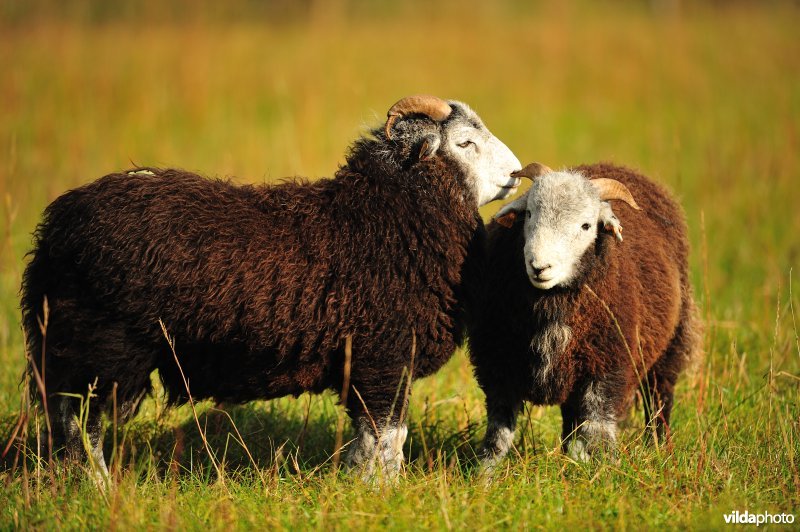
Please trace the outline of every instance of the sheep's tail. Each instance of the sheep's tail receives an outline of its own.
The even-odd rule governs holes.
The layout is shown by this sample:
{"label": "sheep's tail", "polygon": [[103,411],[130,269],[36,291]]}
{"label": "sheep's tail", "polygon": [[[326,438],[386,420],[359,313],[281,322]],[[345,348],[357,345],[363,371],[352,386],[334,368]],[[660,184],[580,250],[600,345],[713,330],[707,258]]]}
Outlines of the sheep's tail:
{"label": "sheep's tail", "polygon": [[704,338],[706,327],[692,293],[691,287],[687,287],[683,303],[682,335],[685,348],[683,352],[684,358],[682,365],[692,374],[696,373],[701,366],[705,357]]}
{"label": "sheep's tail", "polygon": [[26,363],[25,372],[22,377],[23,382],[27,381],[28,392],[32,405],[41,402],[44,382],[40,383],[45,365],[44,353],[46,337],[46,331],[49,319],[49,311],[47,299],[47,290],[59,279],[59,274],[50,268],[48,258],[49,254],[46,240],[41,237],[45,229],[43,224],[38,227],[34,235],[35,241],[35,248],[27,254],[31,259],[24,271],[20,293],[21,321],[24,338]]}

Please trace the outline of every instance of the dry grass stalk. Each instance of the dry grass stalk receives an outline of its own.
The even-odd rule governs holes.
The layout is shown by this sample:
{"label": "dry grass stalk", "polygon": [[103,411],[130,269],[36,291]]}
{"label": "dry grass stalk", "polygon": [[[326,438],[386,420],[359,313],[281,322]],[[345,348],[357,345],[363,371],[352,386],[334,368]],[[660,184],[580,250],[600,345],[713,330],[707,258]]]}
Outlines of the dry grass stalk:
{"label": "dry grass stalk", "polygon": [[[341,404],[346,407],[348,397],[350,376],[352,359],[352,336],[348,335],[345,339],[345,346],[344,350],[345,354],[344,368],[342,389],[340,399]],[[336,471],[340,463],[343,440],[344,418],[344,414],[340,411],[338,416],[333,459],[333,470]]]}
{"label": "dry grass stalk", "polygon": [[211,449],[203,429],[200,424],[196,409],[195,404],[190,392],[188,380],[186,378],[176,353],[174,346],[174,340],[169,335],[163,322],[159,320],[163,335],[167,341],[178,368],[187,393],[188,400],[192,410],[194,419],[199,432],[206,451],[217,474],[218,481],[223,485],[225,484],[223,473]]}

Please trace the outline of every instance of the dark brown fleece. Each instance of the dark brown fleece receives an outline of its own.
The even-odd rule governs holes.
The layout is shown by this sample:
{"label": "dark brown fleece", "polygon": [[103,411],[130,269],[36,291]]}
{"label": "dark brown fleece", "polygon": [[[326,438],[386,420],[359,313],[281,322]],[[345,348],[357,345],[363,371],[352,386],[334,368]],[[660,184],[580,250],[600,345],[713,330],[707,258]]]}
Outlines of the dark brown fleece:
{"label": "dark brown fleece", "polygon": [[[25,274],[22,292],[23,323],[38,370],[45,373],[48,397],[62,392],[83,393],[97,377],[96,413],[105,408],[114,383],[118,383],[118,401],[123,405],[150,388],[149,374],[157,368],[172,401],[184,401],[187,394],[159,324],[161,319],[176,342],[176,350],[194,397],[236,402],[342,388],[344,337],[353,335],[352,382],[376,420],[389,413],[403,369],[410,364],[412,334],[416,334],[415,378],[432,374],[449,359],[462,338],[464,320],[461,299],[462,272],[473,235],[482,226],[469,188],[456,164],[439,156],[424,161],[413,158],[414,148],[388,142],[376,131],[376,138],[359,140],[334,178],[311,183],[296,181],[274,186],[240,186],[174,169],[145,169],[153,173],[115,173],[62,195],[46,209]],[[39,362],[43,339],[37,324],[45,296],[50,307],[43,368]],[[352,389],[348,406],[353,416],[363,409]]]}
{"label": "dark brown fleece", "polygon": [[[688,244],[683,212],[665,189],[632,170],[607,164],[575,167],[587,178],[613,178],[626,185],[642,210],[636,211],[620,201],[612,205],[624,228],[624,242],[617,242],[611,234],[600,231],[594,246],[582,257],[579,277],[570,287],[542,291],[531,285],[526,273],[523,254],[523,216],[509,229],[492,222],[488,227],[487,257],[481,275],[480,292],[470,314],[469,337],[471,355],[479,383],[487,395],[487,407],[501,417],[514,418],[524,400],[539,404],[561,404],[565,419],[565,435],[569,434],[580,420],[570,419],[580,407],[580,400],[589,382],[606,382],[617,417],[623,415],[641,381],[647,383],[663,406],[663,426],[669,421],[674,385],[684,364],[696,346],[695,313],[688,273]],[[571,328],[573,334],[565,351],[551,362],[551,369],[543,383],[535,379],[544,364],[542,355],[530,346],[533,336],[554,320]]]}

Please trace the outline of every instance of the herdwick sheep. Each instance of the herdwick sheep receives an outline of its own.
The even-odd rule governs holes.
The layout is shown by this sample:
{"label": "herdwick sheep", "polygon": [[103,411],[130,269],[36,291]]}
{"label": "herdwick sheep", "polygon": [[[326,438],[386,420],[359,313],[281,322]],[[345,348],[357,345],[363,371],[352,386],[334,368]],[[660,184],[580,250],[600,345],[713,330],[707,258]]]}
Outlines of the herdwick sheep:
{"label": "herdwick sheep", "polygon": [[[697,346],[697,326],[687,262],[689,249],[682,210],[662,187],[630,169],[600,163],[557,172],[535,163],[516,174],[535,178],[530,191],[502,208],[487,229],[486,264],[480,283],[482,291],[469,318],[469,343],[476,376],[486,395],[488,422],[483,451],[483,468],[490,470],[504,457],[512,443],[516,419],[524,401],[539,405],[560,404],[562,415],[562,446],[574,459],[585,460],[597,448],[614,446],[618,422],[629,407],[638,387],[642,389],[646,423],[656,425],[658,438],[667,433],[677,377]],[[607,202],[621,199],[618,219]],[[624,243],[620,232],[623,223],[626,229]]]}
{"label": "herdwick sheep", "polygon": [[[298,179],[277,185],[240,186],[175,169],[140,168],[110,175],[62,195],[46,208],[24,276],[21,303],[32,377],[42,376],[55,445],[72,457],[83,456],[74,400],[63,393],[86,394],[88,384],[97,381],[87,423],[91,454],[104,472],[101,414],[109,411],[114,387],[121,421],[135,415],[139,398],[150,389],[150,373],[156,368],[172,403],[186,402],[188,393],[159,321],[176,341],[176,352],[194,398],[239,402],[327,390],[343,391],[346,337],[353,341],[346,407],[357,432],[344,460],[371,475],[376,462],[392,477],[399,470],[407,428],[399,417],[404,405],[392,405],[405,368],[417,378],[432,374],[448,360],[464,336],[464,299],[468,252],[476,234],[483,230],[477,207],[513,192],[522,179],[510,175],[521,168],[520,162],[465,103],[415,95],[401,100],[390,109],[386,125],[355,141],[344,163],[332,178],[309,182]],[[31,394],[42,395],[34,384]]]}

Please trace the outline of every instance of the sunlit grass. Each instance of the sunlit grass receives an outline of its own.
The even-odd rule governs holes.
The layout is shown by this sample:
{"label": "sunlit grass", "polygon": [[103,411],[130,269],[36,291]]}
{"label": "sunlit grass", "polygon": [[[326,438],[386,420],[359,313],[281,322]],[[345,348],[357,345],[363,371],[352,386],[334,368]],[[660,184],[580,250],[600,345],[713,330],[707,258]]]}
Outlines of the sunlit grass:
{"label": "sunlit grass", "polygon": [[587,465],[575,465],[558,452],[558,409],[533,407],[521,418],[516,453],[496,484],[486,489],[472,477],[472,460],[484,428],[483,399],[462,351],[441,372],[413,386],[406,475],[396,487],[369,488],[330,470],[337,414],[334,394],[226,407],[257,465],[236,441],[232,421],[205,402],[198,409],[212,448],[225,467],[220,483],[201,442],[190,409],[166,410],[158,398],[147,400],[140,415],[125,428],[117,483],[105,499],[81,474],[59,473],[53,490],[45,473],[31,468],[27,484],[18,471],[0,471],[0,527],[240,528],[263,527],[377,528],[610,527],[723,527],[722,514],[738,510],[800,513],[800,370],[798,274],[800,267],[800,41],[796,38],[799,10],[791,6],[686,7],[683,11],[564,2],[551,6],[505,3],[412,5],[319,4],[284,17],[252,7],[254,15],[175,16],[147,1],[143,10],[116,17],[89,8],[27,14],[4,8],[0,25],[0,291],[0,436],[12,428],[19,406],[23,356],[17,293],[30,235],[45,205],[68,189],[132,164],[176,166],[246,182],[274,181],[290,175],[330,176],[354,138],[381,122],[388,106],[404,94],[426,92],[467,101],[524,162],[537,160],[554,167],[603,160],[630,165],[667,184],[683,202],[690,225],[693,281],[706,323],[705,358],[680,381],[674,415],[674,448],[656,449],[640,441],[641,411],[634,412],[623,433],[621,455]]}

